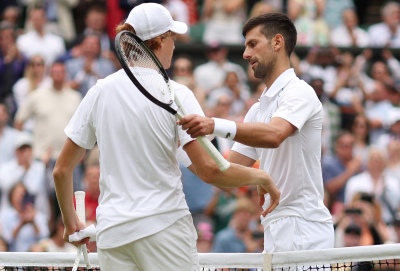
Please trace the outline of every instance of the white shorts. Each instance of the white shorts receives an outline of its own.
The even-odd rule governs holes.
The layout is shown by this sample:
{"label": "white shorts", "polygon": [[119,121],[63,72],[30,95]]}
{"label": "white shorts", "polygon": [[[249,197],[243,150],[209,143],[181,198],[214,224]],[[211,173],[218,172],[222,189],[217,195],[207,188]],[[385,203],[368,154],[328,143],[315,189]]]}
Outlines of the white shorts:
{"label": "white shorts", "polygon": [[277,220],[269,224],[264,230],[264,250],[266,253],[290,251],[323,249],[333,248],[334,244],[334,232],[333,223],[329,222],[315,222],[307,221],[300,217],[285,217]]}
{"label": "white shorts", "polygon": [[191,214],[180,219],[167,228],[155,234],[116,248],[106,249],[98,249],[99,264],[102,271],[113,271],[117,270],[132,271],[153,271],[157,270],[170,271],[199,271],[199,265],[198,256],[196,247],[197,233],[193,223]]}

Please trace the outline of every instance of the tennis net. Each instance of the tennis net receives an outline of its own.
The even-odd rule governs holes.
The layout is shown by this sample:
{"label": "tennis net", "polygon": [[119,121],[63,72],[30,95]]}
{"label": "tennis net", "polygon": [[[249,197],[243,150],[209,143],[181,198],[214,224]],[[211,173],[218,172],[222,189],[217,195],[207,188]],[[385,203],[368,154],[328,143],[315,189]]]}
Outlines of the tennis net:
{"label": "tennis net", "polygon": [[[280,252],[271,254],[253,253],[199,253],[200,271],[230,271],[234,270],[239,271],[245,270],[254,271],[287,270],[307,270],[312,271],[316,270],[343,271],[400,271],[400,244],[386,244],[388,245],[368,246],[341,248],[318,250],[287,252]],[[26,271],[47,270],[53,270],[68,271],[72,269],[76,254],[74,253],[18,252],[2,252],[0,255],[0,270],[22,270]],[[96,253],[89,253],[89,258],[95,270],[100,270]],[[78,270],[85,270],[84,265],[84,260],[81,259],[80,264],[81,268]]]}

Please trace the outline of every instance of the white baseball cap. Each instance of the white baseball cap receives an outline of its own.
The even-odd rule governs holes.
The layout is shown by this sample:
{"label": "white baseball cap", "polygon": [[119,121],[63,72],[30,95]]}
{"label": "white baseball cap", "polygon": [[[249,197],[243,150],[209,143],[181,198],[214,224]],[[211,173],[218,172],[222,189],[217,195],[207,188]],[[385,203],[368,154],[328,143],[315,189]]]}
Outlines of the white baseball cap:
{"label": "white baseball cap", "polygon": [[15,149],[18,149],[22,147],[23,146],[28,146],[32,147],[33,145],[33,140],[32,135],[27,132],[19,132],[16,138],[15,145]]}
{"label": "white baseball cap", "polygon": [[183,34],[187,32],[188,28],[186,24],[178,21],[174,21],[170,13],[166,8],[159,4],[153,3],[145,3],[137,6],[133,8],[126,19],[126,23],[130,24],[136,31],[136,35],[144,41],[158,36],[170,30],[171,31],[178,34]]}

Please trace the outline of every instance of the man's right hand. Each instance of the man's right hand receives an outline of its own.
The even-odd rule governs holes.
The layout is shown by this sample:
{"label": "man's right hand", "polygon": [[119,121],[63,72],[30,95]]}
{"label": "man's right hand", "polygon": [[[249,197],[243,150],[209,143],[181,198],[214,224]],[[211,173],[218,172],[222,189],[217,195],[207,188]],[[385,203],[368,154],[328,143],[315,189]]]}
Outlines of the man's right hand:
{"label": "man's right hand", "polygon": [[184,117],[178,121],[177,120],[177,124],[182,126],[182,129],[187,131],[186,132],[193,138],[195,138],[201,136],[205,136],[213,133],[214,131],[214,120],[211,118],[200,116],[195,114],[191,114]]}

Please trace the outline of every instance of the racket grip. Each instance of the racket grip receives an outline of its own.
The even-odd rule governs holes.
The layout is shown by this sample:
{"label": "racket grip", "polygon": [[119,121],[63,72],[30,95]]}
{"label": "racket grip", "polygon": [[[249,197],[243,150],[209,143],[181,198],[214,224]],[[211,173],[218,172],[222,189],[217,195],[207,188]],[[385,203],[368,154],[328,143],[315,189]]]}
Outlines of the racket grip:
{"label": "racket grip", "polygon": [[85,200],[84,202],[85,196],[85,192],[83,191],[77,191],[73,194],[75,194],[76,208],[76,212],[78,217],[81,222],[85,224],[86,223],[85,208]]}
{"label": "racket grip", "polygon": [[197,138],[198,142],[202,145],[205,150],[209,153],[212,158],[217,164],[220,170],[223,171],[227,170],[230,166],[230,164],[214,146],[206,137],[202,136],[198,137]]}

